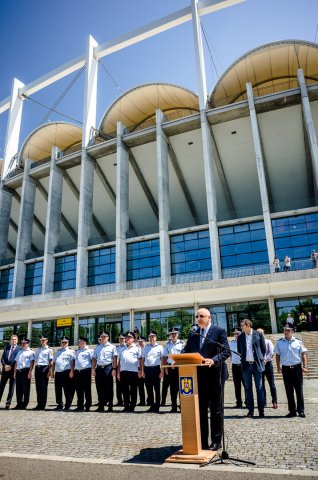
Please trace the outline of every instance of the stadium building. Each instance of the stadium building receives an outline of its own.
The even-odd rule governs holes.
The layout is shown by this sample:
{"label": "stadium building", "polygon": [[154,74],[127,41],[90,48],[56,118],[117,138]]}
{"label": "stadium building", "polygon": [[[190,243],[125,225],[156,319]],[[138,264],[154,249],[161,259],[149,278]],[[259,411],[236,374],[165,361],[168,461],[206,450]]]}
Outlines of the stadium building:
{"label": "stadium building", "polygon": [[[87,84],[85,95],[87,123],[82,127],[66,122],[54,122],[42,125],[25,138],[18,152],[13,151],[15,129],[20,121],[24,87],[14,80],[7,131],[7,153],[3,160],[0,201],[0,347],[13,333],[29,335],[36,347],[41,331],[48,335],[51,345],[57,345],[62,334],[67,334],[75,344],[79,335],[86,334],[91,343],[96,343],[98,334],[104,327],[110,330],[113,342],[117,340],[118,331],[137,328],[144,334],[151,328],[157,330],[161,340],[166,339],[168,326],[179,326],[185,335],[193,322],[195,309],[202,306],[209,308],[216,323],[229,331],[246,316],[269,332],[279,331],[287,312],[302,313],[318,316],[318,273],[311,258],[312,249],[318,252],[318,45],[307,41],[287,40],[260,46],[240,57],[222,75],[207,98],[184,87],[163,83],[139,85],[123,94],[107,107],[98,125],[91,121],[89,109],[95,105]],[[94,62],[86,63],[88,85],[94,73]],[[284,257],[291,257],[291,271],[284,271]],[[280,260],[280,272],[275,272],[274,255]]]}

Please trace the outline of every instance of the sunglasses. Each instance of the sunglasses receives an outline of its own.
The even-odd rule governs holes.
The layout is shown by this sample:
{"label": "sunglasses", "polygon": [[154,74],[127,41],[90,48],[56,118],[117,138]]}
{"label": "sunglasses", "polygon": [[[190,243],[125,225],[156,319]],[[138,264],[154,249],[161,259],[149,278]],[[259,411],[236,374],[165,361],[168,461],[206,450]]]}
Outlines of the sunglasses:
{"label": "sunglasses", "polygon": [[204,318],[208,316],[206,315],[201,314],[199,315],[195,315],[195,318]]}

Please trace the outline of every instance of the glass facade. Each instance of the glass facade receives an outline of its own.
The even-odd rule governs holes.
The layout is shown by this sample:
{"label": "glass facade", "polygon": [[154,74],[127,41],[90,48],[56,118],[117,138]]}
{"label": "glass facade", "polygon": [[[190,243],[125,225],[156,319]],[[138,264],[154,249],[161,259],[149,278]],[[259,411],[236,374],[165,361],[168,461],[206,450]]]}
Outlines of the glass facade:
{"label": "glass facade", "polygon": [[20,323],[22,324],[2,325],[0,327],[0,349],[2,349],[7,345],[9,344],[11,335],[17,335],[19,339],[20,342],[22,338],[27,336],[28,324],[26,323]]}
{"label": "glass facade", "polygon": [[[297,330],[301,330],[312,331],[318,329],[318,297],[296,297],[296,298],[276,300],[275,303],[278,329],[279,333],[283,331],[283,327],[286,322],[287,316],[289,312],[294,319],[294,324]],[[305,324],[301,324],[300,318],[302,314],[306,316],[306,320]]]}
{"label": "glass facade", "polygon": [[26,267],[24,294],[26,296],[28,295],[41,294],[42,290],[43,263],[43,261],[29,264],[27,264]]}
{"label": "glass facade", "polygon": [[129,313],[125,314],[120,314],[108,315],[96,316],[84,317],[79,319],[79,336],[85,336],[88,338],[89,344],[97,344],[97,340],[100,333],[104,330],[109,332],[111,342],[118,342],[118,338],[121,331],[128,331],[130,328],[130,318]]}
{"label": "glass facade", "polygon": [[48,337],[48,342],[49,346],[60,346],[60,342],[61,338],[65,335],[70,338],[70,345],[74,344],[74,337],[73,326],[63,327],[57,327],[56,321],[41,321],[39,322],[34,322],[32,325],[32,334],[31,339],[32,347],[37,348],[40,346],[40,336],[43,334]]}
{"label": "glass facade", "polygon": [[72,289],[76,288],[76,254],[72,255],[61,257],[57,257],[55,260],[54,288],[54,291],[58,291],[63,290]]}
{"label": "glass facade", "polygon": [[150,240],[133,243],[129,243],[127,246],[127,281],[132,281],[150,278],[160,277],[160,251],[159,238]]}
{"label": "glass facade", "polygon": [[167,340],[168,330],[172,327],[179,327],[179,338],[187,338],[190,329],[194,321],[194,312],[193,308],[180,308],[181,309],[151,311],[147,312],[135,312],[134,319],[134,326],[137,328],[140,335],[147,337],[149,331],[153,330],[157,332],[158,340],[165,341]]}
{"label": "glass facade", "polygon": [[318,213],[312,213],[310,214],[288,217],[272,220],[273,235],[276,255],[283,264],[285,256],[287,255],[292,259],[291,269],[298,269],[311,268],[312,264],[311,263],[310,257],[312,249],[318,250]]}
{"label": "glass facade", "polygon": [[269,273],[268,258],[264,222],[262,221],[219,228],[220,251],[222,271],[224,277],[236,276],[232,269],[242,270],[243,274],[249,275],[265,273]]}
{"label": "glass facade", "polygon": [[172,275],[176,275],[189,273],[206,272],[211,272],[212,270],[210,245],[209,230],[202,230],[204,231],[192,232],[171,236],[170,242],[171,244],[171,271]]}
{"label": "glass facade", "polygon": [[271,323],[268,301],[261,301],[259,302],[249,302],[207,306],[211,313],[211,317],[214,323],[227,330],[229,337],[232,333],[234,326],[240,326],[240,321],[248,317],[253,323],[253,329],[263,328],[266,333],[271,333]]}
{"label": "glass facade", "polygon": [[14,268],[8,268],[10,269],[5,269],[0,272],[0,299],[4,299],[11,298],[12,296],[13,280],[14,272]]}
{"label": "glass facade", "polygon": [[116,250],[115,247],[109,247],[88,252],[88,286],[92,286],[113,283],[115,283],[115,266],[116,262],[115,255]]}

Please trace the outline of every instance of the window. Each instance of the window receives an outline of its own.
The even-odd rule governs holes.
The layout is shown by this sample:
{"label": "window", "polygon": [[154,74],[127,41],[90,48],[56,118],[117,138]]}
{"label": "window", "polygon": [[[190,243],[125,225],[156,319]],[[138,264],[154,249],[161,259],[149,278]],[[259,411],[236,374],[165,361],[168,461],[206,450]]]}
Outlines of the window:
{"label": "window", "polygon": [[262,273],[266,273],[266,271],[258,267],[260,265],[267,266],[269,262],[267,250],[264,222],[258,222],[236,225],[232,227],[223,227],[219,229],[220,246],[221,262],[222,270],[228,277],[235,273],[229,271],[238,268],[243,275]]}
{"label": "window", "polygon": [[212,271],[209,232],[208,230],[201,231],[172,236],[170,240],[171,244],[171,271],[172,275],[210,271]]}
{"label": "window", "polygon": [[88,286],[92,286],[106,284],[115,283],[115,269],[116,261],[115,254],[116,250],[114,246],[97,250],[89,251],[88,256]]}
{"label": "window", "polygon": [[194,322],[194,310],[191,308],[181,308],[179,309],[143,312],[135,312],[134,317],[134,326],[137,328],[141,335],[147,337],[149,331],[153,330],[157,332],[157,337],[159,341],[166,341],[167,339],[169,327],[179,327],[179,338],[187,338],[189,332],[191,327]]}
{"label": "window", "polygon": [[10,269],[5,269],[0,272],[0,299],[4,299],[11,298],[12,296],[13,280],[14,272],[14,268],[8,268]]}
{"label": "window", "polygon": [[159,238],[145,241],[133,243],[129,243],[127,246],[127,281],[133,281],[142,279],[160,277],[160,249]]}
{"label": "window", "polygon": [[41,294],[42,290],[43,263],[43,261],[29,264],[27,264],[26,267],[24,294],[26,296],[28,295]]}
{"label": "window", "polygon": [[57,257],[55,260],[54,290],[57,291],[76,288],[76,255],[69,255],[62,257]]}

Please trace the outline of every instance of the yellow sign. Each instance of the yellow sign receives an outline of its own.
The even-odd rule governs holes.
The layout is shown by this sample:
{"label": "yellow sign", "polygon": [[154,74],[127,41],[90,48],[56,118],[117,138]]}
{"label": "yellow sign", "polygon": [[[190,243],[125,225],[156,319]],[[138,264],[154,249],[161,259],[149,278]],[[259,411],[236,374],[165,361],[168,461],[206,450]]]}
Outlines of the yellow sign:
{"label": "yellow sign", "polygon": [[61,319],[57,319],[56,324],[57,327],[61,327],[72,326],[72,318],[59,318]]}

